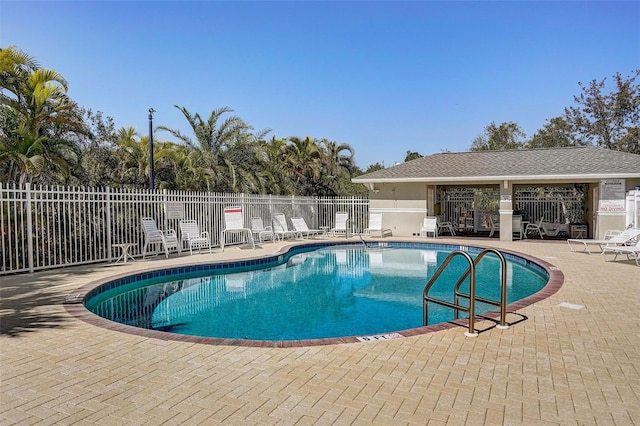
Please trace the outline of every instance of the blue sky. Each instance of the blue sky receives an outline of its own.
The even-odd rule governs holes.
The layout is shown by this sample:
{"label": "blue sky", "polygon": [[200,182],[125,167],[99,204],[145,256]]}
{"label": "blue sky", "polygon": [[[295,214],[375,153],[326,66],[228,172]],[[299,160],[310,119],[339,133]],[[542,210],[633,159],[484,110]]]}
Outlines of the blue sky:
{"label": "blue sky", "polygon": [[[113,117],[117,127],[134,126],[142,135],[148,132],[147,109],[155,108],[154,123],[188,132],[186,121],[174,104],[208,117],[212,110],[226,105],[257,130],[273,129],[268,136],[325,138],[354,146],[357,165],[363,169],[378,161],[388,166],[404,160],[407,150],[426,155],[443,151],[466,151],[489,123],[515,121],[530,137],[549,119],[560,115],[581,91],[577,83],[610,78],[618,71],[626,78],[640,66],[640,2],[524,2],[448,2],[426,1],[401,2],[327,1],[320,2],[114,1],[2,1],[0,5],[0,46],[14,45],[36,57],[43,66],[60,72],[70,83],[69,95],[79,104]],[[160,133],[155,139],[172,140],[167,133]]]}

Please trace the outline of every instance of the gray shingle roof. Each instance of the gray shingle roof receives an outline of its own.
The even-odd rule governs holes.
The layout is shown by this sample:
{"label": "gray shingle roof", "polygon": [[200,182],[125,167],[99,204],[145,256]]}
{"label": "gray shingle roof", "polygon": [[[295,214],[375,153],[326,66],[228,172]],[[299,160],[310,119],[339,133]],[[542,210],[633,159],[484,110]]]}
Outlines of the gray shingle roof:
{"label": "gray shingle roof", "polygon": [[589,146],[559,148],[493,151],[483,151],[452,153],[438,153],[354,178],[354,182],[412,181],[447,180],[469,180],[486,178],[505,179],[539,179],[544,177],[555,178],[583,176],[598,177],[640,177],[640,155]]}

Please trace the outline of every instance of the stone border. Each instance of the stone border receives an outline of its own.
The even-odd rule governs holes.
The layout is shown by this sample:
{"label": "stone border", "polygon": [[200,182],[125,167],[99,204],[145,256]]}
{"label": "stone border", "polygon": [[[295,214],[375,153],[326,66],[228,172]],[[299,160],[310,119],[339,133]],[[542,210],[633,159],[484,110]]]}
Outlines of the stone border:
{"label": "stone border", "polygon": [[[350,343],[363,343],[357,336],[349,336],[334,338],[276,341],[252,340],[208,337],[192,336],[135,327],[108,320],[93,313],[84,306],[85,298],[95,289],[107,283],[133,275],[152,273],[163,269],[186,268],[208,264],[213,262],[197,262],[168,268],[154,268],[116,275],[91,282],[83,286],[65,298],[63,306],[70,315],[89,324],[105,329],[150,338],[201,344],[254,347],[283,348],[317,346]],[[543,288],[532,295],[508,305],[507,312],[513,312],[547,298],[556,293],[561,287],[564,282],[564,274],[556,267],[550,263],[538,258],[517,252],[506,250],[500,250],[501,252],[524,259],[537,264],[549,274],[549,280]],[[430,326],[425,326],[388,333],[393,338],[410,337],[458,327],[464,327],[468,325],[468,320],[460,320],[455,322],[446,322]],[[271,256],[277,257],[285,254],[292,249],[304,246],[323,246],[344,245],[345,242],[330,242],[328,243],[296,244],[283,247]],[[214,263],[225,264],[263,260],[264,258],[250,257],[242,260],[218,262]],[[392,241],[401,244],[426,244],[413,241]],[[484,249],[488,247],[475,246],[465,246],[466,248]],[[498,315],[493,311],[483,315],[492,316]],[[433,244],[429,245],[455,246],[455,244]],[[358,242],[345,244],[358,246]]]}

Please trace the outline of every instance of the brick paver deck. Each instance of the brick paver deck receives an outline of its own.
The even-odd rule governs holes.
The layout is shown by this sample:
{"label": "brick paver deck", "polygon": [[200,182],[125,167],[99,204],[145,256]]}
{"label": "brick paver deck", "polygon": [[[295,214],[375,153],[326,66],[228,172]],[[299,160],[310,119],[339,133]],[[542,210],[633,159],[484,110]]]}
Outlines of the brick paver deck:
{"label": "brick paver deck", "polygon": [[[196,259],[226,259],[257,255],[255,251],[233,247],[222,253],[175,257],[167,261],[162,258],[116,266],[95,265],[0,278],[0,424],[245,424],[494,424],[623,425],[640,424],[640,269],[631,261],[605,262],[602,256],[573,253],[560,241],[519,241],[508,243],[485,239],[438,238],[438,242],[499,247],[532,255],[558,266],[566,276],[564,286],[553,296],[518,311],[529,319],[507,330],[490,330],[475,338],[465,337],[463,327],[387,341],[292,348],[263,348],[201,344],[150,338],[100,328],[73,317],[61,305],[65,297],[88,282],[111,275],[162,265],[187,263]],[[268,243],[257,253],[277,251],[283,243]],[[561,302],[585,306],[579,310],[564,307]]]}

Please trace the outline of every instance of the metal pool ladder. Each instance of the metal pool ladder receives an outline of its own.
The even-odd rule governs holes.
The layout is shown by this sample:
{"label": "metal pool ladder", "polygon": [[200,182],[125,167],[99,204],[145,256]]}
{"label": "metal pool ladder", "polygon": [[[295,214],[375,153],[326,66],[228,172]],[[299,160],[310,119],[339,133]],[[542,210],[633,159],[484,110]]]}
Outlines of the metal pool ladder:
{"label": "metal pool ladder", "polygon": [[[507,289],[507,274],[506,261],[502,253],[496,249],[489,248],[484,250],[479,253],[475,260],[464,250],[458,250],[451,253],[445,260],[424,288],[423,295],[423,314],[424,326],[428,325],[428,303],[430,302],[454,309],[455,319],[459,319],[460,312],[468,313],[469,318],[468,325],[468,331],[464,334],[470,337],[476,337],[479,333],[475,328],[475,302],[478,301],[491,305],[500,307],[500,319],[496,326],[498,329],[507,329],[511,325],[516,323],[507,324],[506,319]],[[484,298],[476,295],[476,265],[480,262],[483,257],[490,253],[494,253],[498,258],[501,264],[501,295],[499,301]],[[443,271],[456,256],[463,256],[467,261],[469,266],[459,279],[454,287],[454,303],[448,301],[429,296],[429,291]],[[460,287],[467,277],[470,277],[470,282],[469,295],[460,291]],[[461,298],[469,300],[468,306],[463,305],[459,302]],[[483,316],[482,318],[497,322],[492,318]],[[519,315],[523,318],[515,323],[522,321],[527,318],[523,315]]]}

